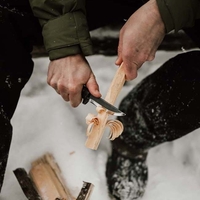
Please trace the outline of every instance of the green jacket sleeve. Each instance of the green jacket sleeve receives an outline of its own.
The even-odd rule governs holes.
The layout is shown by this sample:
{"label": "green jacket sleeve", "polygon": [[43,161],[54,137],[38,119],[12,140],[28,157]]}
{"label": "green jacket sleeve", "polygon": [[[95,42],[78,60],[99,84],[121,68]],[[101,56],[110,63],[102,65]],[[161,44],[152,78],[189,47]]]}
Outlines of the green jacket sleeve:
{"label": "green jacket sleeve", "polygon": [[163,21],[165,25],[167,33],[173,30],[177,31],[183,28],[194,26],[195,20],[200,18],[200,0],[157,0],[158,7]]}
{"label": "green jacket sleeve", "polygon": [[73,55],[80,53],[83,53],[85,56],[93,54],[92,45],[86,18],[85,4],[85,0],[29,0],[32,9],[34,14],[39,20],[42,27],[42,31],[44,42],[45,47],[49,55],[50,60],[61,58],[66,56]]}

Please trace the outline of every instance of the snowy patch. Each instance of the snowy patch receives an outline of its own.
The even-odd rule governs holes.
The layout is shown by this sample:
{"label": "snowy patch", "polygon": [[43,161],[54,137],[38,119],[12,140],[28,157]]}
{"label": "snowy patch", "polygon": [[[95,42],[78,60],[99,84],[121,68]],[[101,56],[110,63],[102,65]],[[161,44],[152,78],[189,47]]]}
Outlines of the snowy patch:
{"label": "snowy patch", "polygon": [[[108,139],[108,133],[105,133],[100,145],[97,151],[90,150],[85,147],[86,136],[85,134],[87,126],[85,123],[85,117],[89,112],[94,113],[96,112],[94,105],[81,105],[77,108],[71,108],[69,104],[63,101],[61,97],[51,88],[46,83],[46,75],[49,59],[45,58],[34,59],[35,65],[35,70],[29,82],[23,91],[15,114],[12,121],[14,128],[13,137],[5,180],[2,190],[1,200],[9,200],[11,199],[26,200],[26,199],[13,173],[16,168],[24,168],[29,172],[31,162],[47,152],[52,153],[61,169],[63,177],[72,194],[77,197],[84,181],[93,183],[95,187],[91,196],[91,200],[109,200],[106,182],[105,171],[105,166],[110,150],[110,142]],[[149,180],[146,192],[142,200],[199,200],[200,194],[200,145],[199,147],[200,139],[199,130],[196,131],[187,136],[173,142],[160,145],[151,150],[148,157],[149,175]],[[99,55],[88,57],[98,82],[104,98],[108,88],[116,71],[116,67],[114,64],[116,57],[107,57]],[[164,62],[175,55],[180,52],[170,52],[158,51],[154,61],[145,63],[139,71],[137,79],[130,82],[123,88],[116,103],[116,106],[120,103],[121,99],[141,80],[150,73],[154,71]]]}

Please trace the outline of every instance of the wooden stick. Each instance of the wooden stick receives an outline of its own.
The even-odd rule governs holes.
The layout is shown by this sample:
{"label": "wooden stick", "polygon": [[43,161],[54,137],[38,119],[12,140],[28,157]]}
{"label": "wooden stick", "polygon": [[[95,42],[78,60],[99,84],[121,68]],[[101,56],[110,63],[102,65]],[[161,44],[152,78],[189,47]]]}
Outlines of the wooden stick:
{"label": "wooden stick", "polygon": [[[95,150],[97,150],[98,147],[102,138],[107,121],[109,114],[106,110],[103,111],[98,113],[97,117],[98,119],[98,124],[95,124],[93,125],[89,135],[88,136],[86,143],[85,142],[86,147]],[[105,99],[108,102],[112,104],[114,104],[118,95],[122,88],[125,82],[125,74],[121,65],[118,69],[112,81],[106,96]]]}

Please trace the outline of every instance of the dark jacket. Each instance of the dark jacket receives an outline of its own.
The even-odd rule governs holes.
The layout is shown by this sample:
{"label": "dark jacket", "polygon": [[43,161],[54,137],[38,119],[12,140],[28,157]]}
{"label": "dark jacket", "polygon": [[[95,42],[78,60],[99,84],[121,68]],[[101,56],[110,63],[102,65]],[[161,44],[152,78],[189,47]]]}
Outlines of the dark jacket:
{"label": "dark jacket", "polygon": [[85,4],[85,0],[54,0],[56,1],[48,0],[29,0],[31,6],[34,14],[39,20],[41,25],[43,29],[43,33],[44,43],[47,51],[51,60],[75,54],[82,53],[86,56],[93,54],[92,45],[86,18]]}
{"label": "dark jacket", "polygon": [[[47,50],[49,53],[50,59],[54,59],[65,56],[73,54],[82,53],[85,55],[89,55],[93,53],[92,49],[92,45],[86,19],[85,0],[59,0],[55,1],[49,0],[29,0],[33,11],[35,16],[39,18],[43,29],[44,42]],[[163,20],[165,24],[166,29],[167,33],[174,29],[177,31],[183,28],[193,26],[196,19],[200,18],[200,0],[156,0]]]}
{"label": "dark jacket", "polygon": [[177,31],[183,28],[188,28],[194,26],[195,22],[195,20],[200,19],[200,0],[157,0],[157,2],[160,12],[162,19],[165,25],[166,31],[167,33],[173,30]]}
{"label": "dark jacket", "polygon": [[32,11],[28,0],[0,0],[0,7],[2,7],[10,10],[14,12],[16,11],[16,13],[32,13]]}
{"label": "dark jacket", "polygon": [[93,54],[92,44],[86,18],[85,4],[85,0],[0,0],[0,7],[6,8],[13,12],[20,13],[32,13],[38,18],[42,28],[43,39],[45,47],[49,55],[50,60],[52,60],[74,54],[83,53],[85,56]]}
{"label": "dark jacket", "polygon": [[[44,42],[45,47],[49,54],[50,59],[52,60],[74,54],[83,53],[85,56],[93,54],[92,44],[88,27],[86,17],[85,0],[28,0],[6,0],[0,0],[0,5],[5,5],[17,8],[20,10],[29,12],[31,7],[34,14],[39,20],[42,27],[42,31]],[[167,33],[174,29],[177,31],[181,29],[193,26],[195,22],[195,20],[200,18],[200,0],[156,0],[163,20],[166,28]]]}

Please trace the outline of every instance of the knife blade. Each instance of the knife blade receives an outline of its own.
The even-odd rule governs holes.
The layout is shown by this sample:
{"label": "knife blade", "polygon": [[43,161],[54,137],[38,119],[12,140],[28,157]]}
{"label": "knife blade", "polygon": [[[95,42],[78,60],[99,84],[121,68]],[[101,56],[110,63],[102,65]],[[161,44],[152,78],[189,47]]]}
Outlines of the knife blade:
{"label": "knife blade", "polygon": [[84,104],[88,104],[86,103],[90,102],[96,106],[100,106],[99,105],[103,107],[108,110],[109,110],[110,113],[116,116],[124,116],[125,114],[114,106],[103,99],[102,98],[98,98],[94,96],[91,94],[86,86],[83,86],[82,93],[82,100],[83,98],[82,103]]}

